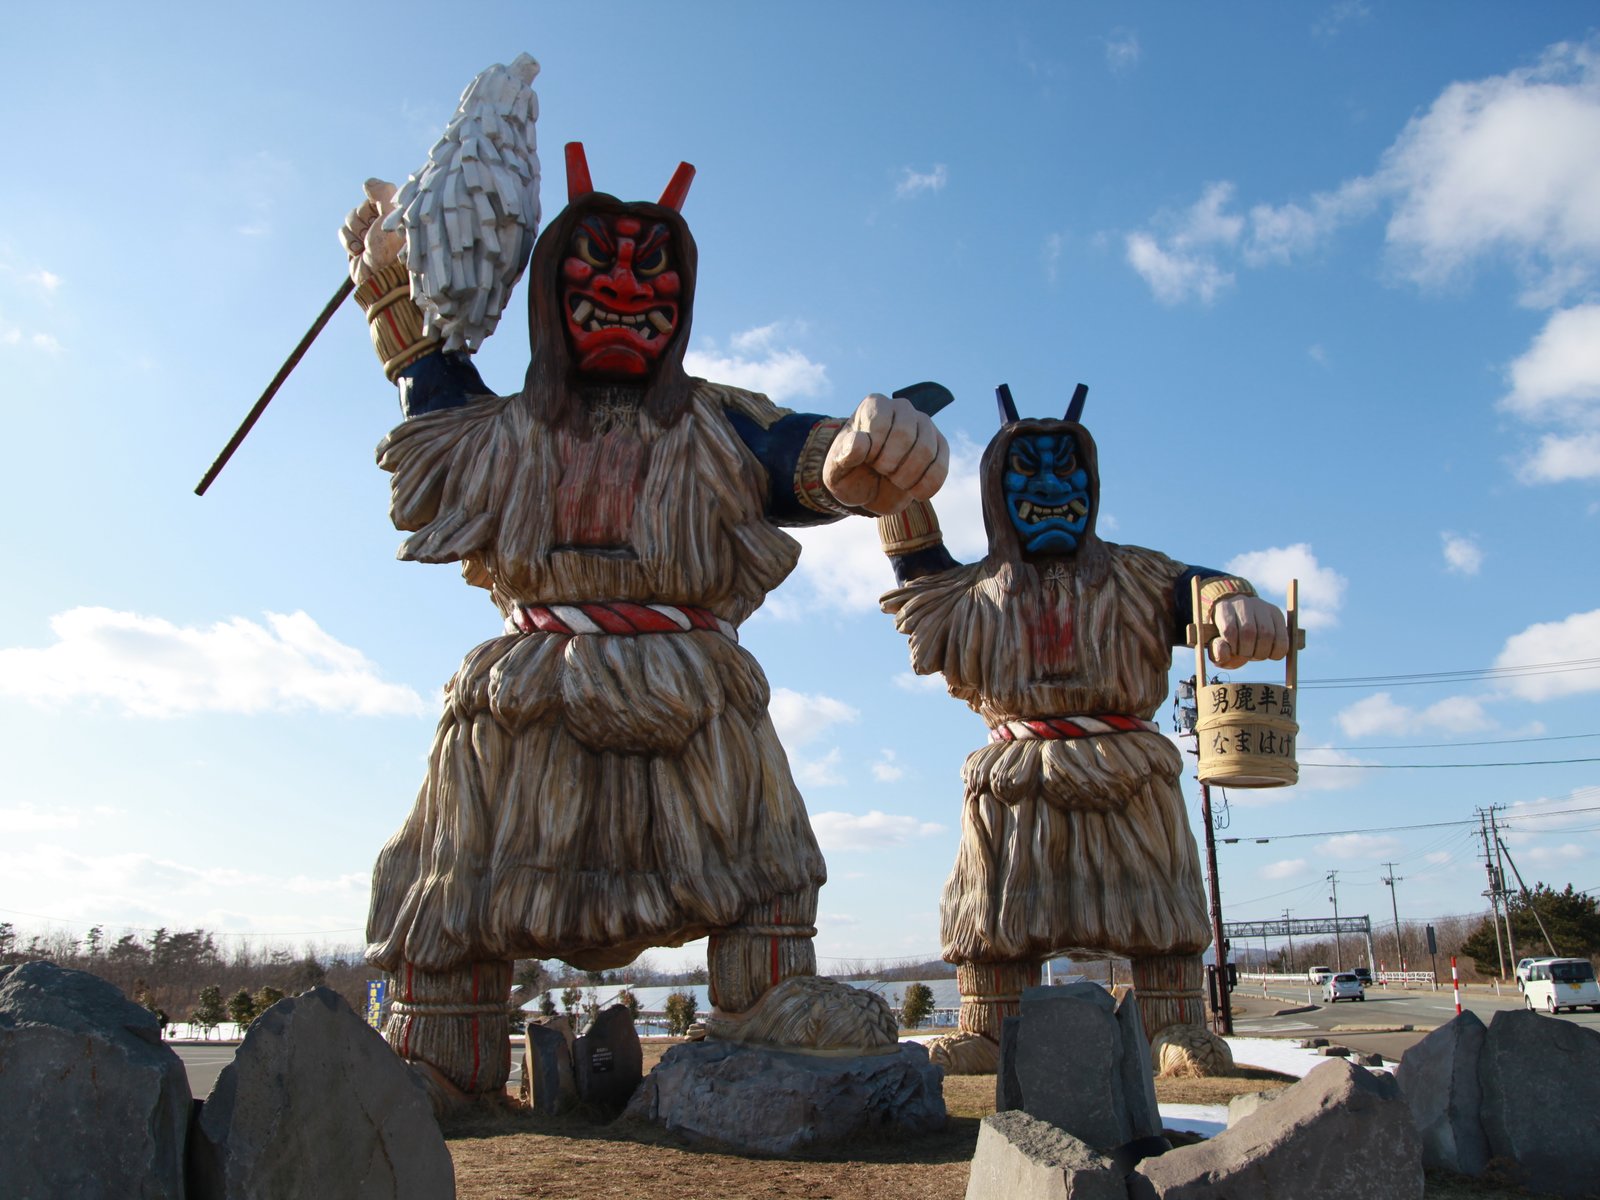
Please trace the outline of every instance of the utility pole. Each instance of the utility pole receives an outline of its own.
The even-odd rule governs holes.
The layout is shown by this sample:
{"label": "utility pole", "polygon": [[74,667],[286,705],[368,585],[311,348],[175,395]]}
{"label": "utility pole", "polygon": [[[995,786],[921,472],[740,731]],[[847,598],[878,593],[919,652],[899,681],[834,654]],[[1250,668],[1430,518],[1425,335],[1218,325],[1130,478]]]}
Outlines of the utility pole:
{"label": "utility pole", "polygon": [[1393,876],[1394,862],[1387,862],[1383,865],[1389,868],[1389,875],[1381,880],[1389,887],[1391,894],[1391,904],[1394,922],[1396,949],[1396,960],[1400,971],[1404,973],[1406,969],[1406,964],[1401,943],[1401,933],[1398,919],[1395,883],[1405,878]]}
{"label": "utility pole", "polygon": [[1284,917],[1286,924],[1286,931],[1288,939],[1289,961],[1289,973],[1293,974],[1295,967],[1294,952],[1292,934],[1291,910],[1285,908],[1284,913]]}
{"label": "utility pole", "polygon": [[1484,894],[1491,899],[1492,923],[1495,932],[1500,978],[1505,979],[1505,961],[1500,922],[1499,895],[1493,862],[1491,856],[1489,837],[1484,810],[1478,809],[1480,820],[1480,835],[1484,849],[1484,858],[1489,887]]}
{"label": "utility pole", "polygon": [[1339,924],[1339,915],[1337,901],[1337,871],[1329,871],[1326,877],[1332,889],[1330,899],[1334,909],[1335,931],[1335,963],[1336,971],[1342,971],[1342,943],[1340,939]]}
{"label": "utility pole", "polygon": [[1215,951],[1215,991],[1219,998],[1218,1010],[1216,1014],[1217,1031],[1224,1036],[1232,1036],[1234,1031],[1231,1010],[1231,998],[1227,985],[1227,944],[1223,935],[1221,906],[1212,811],[1208,785],[1202,782],[1200,786],[1201,793],[1202,815],[1205,837],[1210,898],[1210,912]]}
{"label": "utility pole", "polygon": [[1496,806],[1489,805],[1489,818],[1490,830],[1494,840],[1496,865],[1496,879],[1500,889],[1506,928],[1507,960],[1514,965],[1517,960],[1509,901],[1509,891],[1505,885],[1504,865],[1495,814]]}

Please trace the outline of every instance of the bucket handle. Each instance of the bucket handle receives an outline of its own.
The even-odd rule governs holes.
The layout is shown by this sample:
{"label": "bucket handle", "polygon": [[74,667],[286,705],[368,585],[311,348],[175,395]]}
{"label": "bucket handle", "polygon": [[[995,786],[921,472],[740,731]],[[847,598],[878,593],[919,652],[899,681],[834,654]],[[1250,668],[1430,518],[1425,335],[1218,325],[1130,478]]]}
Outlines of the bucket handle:
{"label": "bucket handle", "polygon": [[[1186,628],[1186,644],[1194,647],[1196,652],[1196,690],[1207,687],[1205,660],[1205,647],[1220,633],[1215,625],[1200,622],[1201,602],[1201,586],[1199,576],[1191,578],[1191,613],[1193,620]],[[1293,691],[1297,685],[1297,652],[1305,646],[1305,634],[1299,624],[1298,579],[1291,579],[1288,585],[1285,609],[1288,626],[1288,651],[1286,661],[1286,690]]]}

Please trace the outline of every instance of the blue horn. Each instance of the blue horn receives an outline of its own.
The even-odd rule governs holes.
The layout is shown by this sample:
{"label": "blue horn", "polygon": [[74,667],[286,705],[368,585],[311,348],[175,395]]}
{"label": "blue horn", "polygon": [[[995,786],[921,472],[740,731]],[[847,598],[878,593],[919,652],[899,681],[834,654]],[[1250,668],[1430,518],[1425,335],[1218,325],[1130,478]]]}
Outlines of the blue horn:
{"label": "blue horn", "polygon": [[1079,423],[1086,400],[1088,391],[1087,385],[1081,383],[1077,384],[1068,406],[1065,419],[1069,422]]}
{"label": "blue horn", "polygon": [[1000,423],[1003,425],[1020,420],[1008,384],[1001,384],[995,389],[999,413]]}

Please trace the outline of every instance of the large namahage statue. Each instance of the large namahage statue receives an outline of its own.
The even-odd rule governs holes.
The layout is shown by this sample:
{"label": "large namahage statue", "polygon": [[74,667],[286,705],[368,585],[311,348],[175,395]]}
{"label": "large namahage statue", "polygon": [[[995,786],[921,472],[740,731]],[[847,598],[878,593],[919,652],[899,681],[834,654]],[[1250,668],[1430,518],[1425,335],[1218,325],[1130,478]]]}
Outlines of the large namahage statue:
{"label": "large namahage statue", "polygon": [[645,949],[709,936],[710,1036],[775,1046],[867,1054],[896,1048],[896,1023],[881,998],[815,977],[814,923],[825,867],[768,711],[769,686],[737,630],[796,564],[800,547],[779,526],[831,522],[848,513],[886,514],[932,494],[945,477],[947,448],[929,419],[905,401],[870,395],[848,420],[788,412],[758,394],[689,377],[683,366],[695,291],[696,245],[679,213],[693,170],[682,166],[659,203],[626,203],[593,189],[581,146],[568,146],[569,202],[537,239],[528,276],[531,362],[520,393],[493,396],[464,352],[427,333],[398,256],[394,189],[374,180],[342,230],[357,291],[407,419],[379,445],[378,464],[393,475],[391,516],[406,537],[401,559],[459,563],[468,583],[487,589],[504,629],[469,652],[450,683],[416,808],[378,858],[368,929],[368,959],[398,981],[386,1038],[443,1096],[501,1091],[508,1073],[508,995],[513,959],[557,957],[587,970],[621,967]]}
{"label": "large namahage statue", "polygon": [[1153,550],[1104,542],[1095,534],[1100,479],[1095,441],[1078,421],[1084,388],[1064,420],[1019,420],[1003,387],[1000,428],[981,459],[981,494],[989,551],[980,562],[962,566],[946,551],[932,506],[919,502],[878,524],[901,586],[881,599],[909,641],[912,666],[920,674],[942,673],[951,695],[969,704],[989,726],[989,741],[964,763],[961,844],[941,905],[943,957],[956,964],[961,997],[960,1031],[929,1047],[933,1060],[958,1073],[993,1072],[1003,1017],[1018,1014],[1020,991],[1038,983],[1044,958],[1059,953],[1129,957],[1147,1033],[1201,1024],[1202,951],[1211,941],[1196,849],[1180,789],[1181,755],[1152,719],[1168,699],[1173,646],[1182,645],[1191,614],[1191,579],[1201,577],[1202,618],[1221,630],[1209,653],[1220,668],[1286,655],[1289,639],[1283,614],[1239,577],[1183,564]]}

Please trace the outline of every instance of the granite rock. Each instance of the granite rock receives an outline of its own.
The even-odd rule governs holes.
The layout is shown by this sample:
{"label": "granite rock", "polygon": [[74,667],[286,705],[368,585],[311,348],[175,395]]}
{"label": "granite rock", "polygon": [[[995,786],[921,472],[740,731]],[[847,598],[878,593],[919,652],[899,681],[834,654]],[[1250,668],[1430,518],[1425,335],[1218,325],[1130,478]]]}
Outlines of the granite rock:
{"label": "granite rock", "polygon": [[1478,1176],[1486,1170],[1490,1148],[1482,1123],[1482,1089],[1479,1077],[1480,1061],[1487,1029],[1475,1014],[1467,1010],[1427,1035],[1406,1050],[1394,1075],[1421,1137],[1424,1167],[1440,1168],[1468,1176]]}
{"label": "granite rock", "polygon": [[672,1047],[635,1093],[624,1114],[626,1118],[657,1123],[695,1142],[725,1146],[739,1151],[778,1155],[844,1142],[863,1134],[917,1135],[943,1129],[947,1119],[942,1093],[942,1074],[918,1043],[903,1043],[891,1054],[868,1056],[811,1055],[710,1039]]}
{"label": "granite rock", "polygon": [[1113,1160],[1057,1127],[1019,1111],[993,1113],[983,1121],[969,1175],[965,1200],[1126,1200],[1125,1170]]}
{"label": "granite rock", "polygon": [[573,1074],[578,1098],[584,1102],[615,1113],[625,1107],[643,1078],[643,1058],[641,1045],[629,1008],[616,1004],[599,1014],[585,1033],[577,1038],[572,1049]]}
{"label": "granite rock", "polygon": [[336,992],[321,987],[275,1004],[251,1025],[231,1064],[225,1067],[191,1126],[189,1154],[190,1200],[334,1196],[354,1200],[448,1200],[455,1195],[453,1166],[423,1085],[376,1031],[359,1018]]}
{"label": "granite rock", "polygon": [[1425,1194],[1420,1139],[1393,1079],[1336,1059],[1314,1068],[1304,1079],[1209,1141],[1143,1160],[1128,1178],[1130,1200],[1282,1200],[1419,1200]]}
{"label": "granite rock", "polygon": [[93,975],[38,961],[0,967],[0,1192],[7,1196],[59,1200],[96,1197],[181,1200],[184,1195],[184,1151],[192,1103],[184,1067],[176,1054],[161,1042],[157,1017],[125,997],[117,987]]}
{"label": "granite rock", "polygon": [[572,1043],[561,1028],[549,1025],[530,1023],[525,1027],[522,1069],[521,1098],[537,1112],[548,1115],[557,1115],[568,1110],[576,1104],[577,1098],[572,1060]]}
{"label": "granite rock", "polygon": [[1496,1012],[1486,1032],[1479,1060],[1483,1125],[1491,1157],[1513,1159],[1519,1167],[1518,1183],[1532,1191],[1574,1197],[1593,1195],[1600,1177],[1600,1033],[1572,1022],[1527,1011]]}

